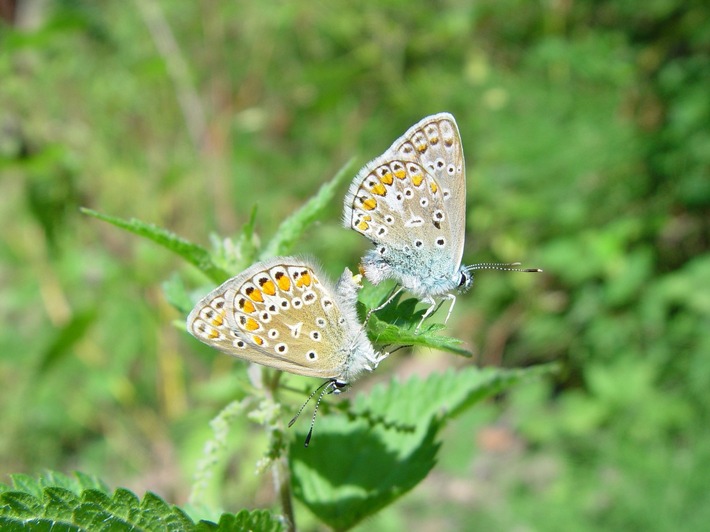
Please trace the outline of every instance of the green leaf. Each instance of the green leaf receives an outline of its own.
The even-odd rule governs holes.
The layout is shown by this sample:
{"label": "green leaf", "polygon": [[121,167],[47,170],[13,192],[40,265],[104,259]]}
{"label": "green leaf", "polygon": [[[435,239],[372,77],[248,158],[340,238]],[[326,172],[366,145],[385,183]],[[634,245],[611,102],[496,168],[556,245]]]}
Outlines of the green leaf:
{"label": "green leaf", "polygon": [[29,494],[15,491],[8,491],[0,494],[0,514],[9,514],[24,519],[34,517],[44,510],[41,501],[35,497]]}
{"label": "green leaf", "polygon": [[257,239],[255,239],[255,229],[257,210],[257,206],[253,206],[249,221],[242,228],[236,243],[237,254],[246,266],[256,261],[258,248],[257,247]]}
{"label": "green leaf", "polygon": [[352,158],[338,172],[330,181],[322,185],[316,195],[312,197],[295,213],[283,221],[273,237],[260,253],[261,260],[291,253],[295,242],[301,237],[305,230],[319,218],[323,210],[330,206],[338,191],[340,184],[351,176]]}
{"label": "green leaf", "polygon": [[[12,475],[14,490],[2,490],[6,485],[0,485],[0,530],[37,530],[54,532],[58,530],[106,531],[165,530],[169,531],[200,530],[253,530],[280,531],[285,529],[282,520],[265,511],[251,512],[244,510],[235,515],[225,514],[221,516],[219,524],[203,521],[196,525],[182,509],[167,503],[155,494],[147,493],[142,500],[129,490],[120,488],[110,495],[99,479],[78,473],[71,477],[51,472],[37,479],[24,475]],[[55,481],[60,485],[46,485],[50,480]],[[91,486],[88,490],[81,486]]]}
{"label": "green leaf", "polygon": [[403,383],[395,381],[388,386],[378,385],[368,394],[358,394],[347,416],[324,416],[319,420],[310,448],[302,446],[304,434],[300,431],[291,446],[291,454],[294,494],[319,518],[334,528],[346,530],[389,504],[423,480],[434,465],[439,445],[435,438],[445,422],[485,398],[498,393],[523,379],[542,376],[554,371],[555,366],[541,366],[525,370],[480,369],[474,367],[430,376],[425,380],[413,378]]}
{"label": "green leaf", "polygon": [[[463,342],[456,338],[434,334],[446,327],[442,324],[423,324],[421,330],[415,331],[425,311],[424,307],[417,310],[419,300],[412,298],[402,299],[404,292],[400,292],[383,308],[374,313],[370,314],[367,324],[368,334],[373,342],[381,344],[416,345],[450,352],[467,357],[472,357],[471,352],[462,347]],[[393,288],[387,284],[374,286],[366,284],[359,293],[359,301],[363,304],[362,315],[366,317],[370,309],[380,307],[390,298]]]}
{"label": "green leaf", "polygon": [[220,519],[218,524],[204,520],[199,522],[195,528],[195,532],[228,531],[240,531],[280,532],[286,529],[283,519],[279,519],[267,511],[261,510],[251,511],[243,510],[236,514],[223,514]]}
{"label": "green leaf", "polygon": [[109,223],[113,225],[149,239],[172,251],[197,267],[214,282],[221,283],[231,276],[224,270],[215,263],[207,250],[155,225],[146,223],[136,219],[127,220],[102,214],[87,208],[80,208],[80,212]]}
{"label": "green leaf", "polygon": [[467,357],[472,357],[471,352],[460,346],[464,343],[456,338],[434,334],[435,332],[444,328],[444,324],[435,324],[430,326],[425,330],[423,329],[418,332],[409,329],[405,329],[393,324],[382,321],[373,314],[368,323],[368,333],[371,338],[378,343],[387,344],[414,345],[429,347],[450,352]]}

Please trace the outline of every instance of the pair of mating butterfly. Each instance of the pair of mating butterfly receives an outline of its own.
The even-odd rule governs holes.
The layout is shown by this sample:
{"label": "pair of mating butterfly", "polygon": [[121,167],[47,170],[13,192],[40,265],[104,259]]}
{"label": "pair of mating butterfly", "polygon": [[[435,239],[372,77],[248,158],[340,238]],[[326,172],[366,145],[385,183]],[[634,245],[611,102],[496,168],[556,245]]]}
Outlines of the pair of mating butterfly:
{"label": "pair of mating butterfly", "polygon": [[[383,154],[366,165],[352,182],[344,201],[344,225],[366,236],[376,246],[362,258],[361,271],[374,285],[388,279],[395,279],[400,287],[380,308],[390,302],[399,291],[406,289],[429,305],[419,325],[436,309],[436,296],[451,300],[447,321],[455,301],[454,290],[465,291],[472,283],[471,270],[489,268],[515,270],[508,265],[480,264],[466,267],[461,265],[464,244],[466,197],[464,157],[458,128],[452,114],[440,113],[425,118],[412,127]],[[187,330],[204,343],[236,357],[296,374],[327,379],[319,400],[327,391],[339,392],[364,372],[374,370],[389,353],[376,352],[356,314],[358,283],[347,268],[336,286],[332,286],[314,264],[297,258],[280,257],[256,264],[223,284],[199,301],[187,319]]]}

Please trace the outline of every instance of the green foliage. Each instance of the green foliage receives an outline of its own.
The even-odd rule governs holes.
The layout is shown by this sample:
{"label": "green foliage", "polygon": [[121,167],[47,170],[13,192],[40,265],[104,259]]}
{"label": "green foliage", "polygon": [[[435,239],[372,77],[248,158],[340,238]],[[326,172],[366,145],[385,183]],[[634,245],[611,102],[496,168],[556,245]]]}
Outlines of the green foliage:
{"label": "green foliage", "polygon": [[291,454],[295,496],[323,521],[335,529],[346,530],[390,504],[423,480],[435,465],[440,446],[436,439],[447,422],[486,398],[504,391],[521,380],[550,373],[554,366],[525,370],[481,370],[473,368],[431,376],[424,380],[413,378],[403,383],[393,382],[386,386],[376,386],[368,395],[360,394],[348,412],[348,418],[328,416],[320,420],[316,442],[310,448],[304,448],[296,442],[292,443]]}
{"label": "green foliage", "polygon": [[172,251],[197,267],[207,276],[215,282],[221,282],[230,277],[228,273],[215,264],[208,251],[177,236],[169,231],[136,219],[124,220],[117,217],[102,214],[87,208],[80,208],[81,212],[107,222],[113,225],[149,239]]}
{"label": "green foliage", "polygon": [[[317,255],[332,278],[356,264],[367,243],[338,226],[346,176],[313,211],[299,211],[306,228],[286,221],[356,152],[360,164],[382,152],[407,127],[426,114],[446,110],[456,115],[464,141],[469,187],[465,263],[519,260],[546,270],[540,277],[477,271],[472,292],[459,298],[446,331],[438,329],[445,307],[415,335],[410,334],[422,307],[403,297],[370,317],[367,328],[373,341],[415,346],[392,355],[374,375],[427,373],[467,362],[433,350],[468,351],[483,365],[521,368],[556,359],[562,368],[554,379],[514,386],[493,401],[478,402],[436,434],[438,467],[416,488],[360,525],[386,530],[464,529],[475,523],[480,529],[597,529],[705,530],[708,518],[710,334],[706,285],[710,275],[710,132],[708,7],[701,2],[653,1],[528,3],[510,0],[447,0],[437,4],[334,0],[326,10],[314,3],[213,2],[146,3],[76,1],[40,2],[12,24],[0,22],[0,276],[3,288],[0,337],[0,473],[79,469],[94,472],[114,486],[128,481],[171,501],[185,501],[194,468],[212,437],[208,421],[234,399],[257,398],[231,424],[204,500],[215,523],[221,506],[263,507],[270,475],[254,476],[253,469],[273,443],[267,405],[283,404],[286,420],[313,384],[290,376],[269,403],[241,366],[176,332],[196,296],[255,261],[269,248]],[[78,205],[114,215],[118,224],[150,238],[141,240],[79,214]],[[328,424],[364,422],[336,414],[319,416],[312,451],[320,447]],[[366,286],[360,296],[362,317],[387,296]],[[174,250],[196,241],[186,268],[149,239]],[[315,518],[300,504],[295,510],[302,529],[315,528]],[[302,435],[282,429],[289,444],[301,448]]]}
{"label": "green foliage", "polygon": [[73,478],[53,472],[37,479],[24,475],[12,475],[12,485],[0,485],[0,525],[3,530],[85,530],[95,531],[112,530],[218,530],[223,531],[250,530],[283,531],[283,524],[264,511],[249,512],[244,510],[235,515],[227,514],[222,515],[218,524],[206,521],[195,523],[181,510],[164,502],[161,498],[149,492],[141,499],[128,490],[120,488],[111,493],[98,479],[77,472]]}

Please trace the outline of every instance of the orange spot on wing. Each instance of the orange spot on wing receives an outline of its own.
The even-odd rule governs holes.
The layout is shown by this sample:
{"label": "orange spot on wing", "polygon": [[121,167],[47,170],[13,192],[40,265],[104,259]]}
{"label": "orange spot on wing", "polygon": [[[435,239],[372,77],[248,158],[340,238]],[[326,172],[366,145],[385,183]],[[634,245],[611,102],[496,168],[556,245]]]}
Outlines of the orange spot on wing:
{"label": "orange spot on wing", "polygon": [[220,335],[219,331],[215,329],[211,329],[208,335],[208,338],[211,339],[215,339],[219,337]]}
{"label": "orange spot on wing", "polygon": [[266,294],[271,296],[275,295],[276,291],[276,287],[272,280],[266,280],[265,282],[261,284],[262,291]]}
{"label": "orange spot on wing", "polygon": [[297,287],[310,286],[312,281],[310,274],[307,270],[304,270],[301,274],[296,282]]}
{"label": "orange spot on wing", "polygon": [[246,330],[251,331],[258,330],[259,326],[258,322],[252,318],[248,318],[244,326]]}
{"label": "orange spot on wing", "polygon": [[385,185],[391,185],[393,182],[393,177],[392,173],[388,172],[386,173],[380,177],[380,181]]}
{"label": "orange spot on wing", "polygon": [[217,326],[217,327],[222,325],[223,323],[223,315],[219,314],[217,314],[212,320],[212,325]]}
{"label": "orange spot on wing", "polygon": [[431,190],[433,194],[436,194],[438,190],[438,187],[436,183],[434,182],[432,182],[430,186]]}
{"label": "orange spot on wing", "polygon": [[369,224],[365,221],[364,220],[357,224],[357,228],[362,231],[367,231],[369,228]]}
{"label": "orange spot on wing", "polygon": [[425,143],[423,143],[416,146],[417,151],[421,153],[424,153],[427,149],[428,145]]}
{"label": "orange spot on wing", "polygon": [[263,297],[260,291],[254,287],[250,287],[245,290],[246,294],[252,301],[259,302],[264,302]]}
{"label": "orange spot on wing", "polygon": [[264,341],[260,336],[254,335],[253,335],[252,339],[254,343],[260,346],[263,345]]}
{"label": "orange spot on wing", "polygon": [[245,298],[241,298],[239,301],[239,306],[242,311],[246,313],[251,313],[255,311],[255,307],[253,303]]}
{"label": "orange spot on wing", "polygon": [[406,176],[406,171],[402,168],[395,170],[394,174],[399,180],[404,179]]}
{"label": "orange spot on wing", "polygon": [[287,292],[290,290],[291,283],[289,277],[282,272],[276,272],[275,277],[276,281],[280,289]]}
{"label": "orange spot on wing", "polygon": [[387,191],[384,185],[380,183],[379,183],[372,187],[371,192],[374,194],[381,196],[385,196]]}
{"label": "orange spot on wing", "polygon": [[415,185],[413,186],[419,187],[423,181],[424,178],[423,175],[419,174],[420,175],[416,175],[412,176],[412,183]]}
{"label": "orange spot on wing", "polygon": [[364,200],[362,205],[364,209],[369,210],[374,210],[377,206],[377,201],[373,198],[369,198],[365,200]]}

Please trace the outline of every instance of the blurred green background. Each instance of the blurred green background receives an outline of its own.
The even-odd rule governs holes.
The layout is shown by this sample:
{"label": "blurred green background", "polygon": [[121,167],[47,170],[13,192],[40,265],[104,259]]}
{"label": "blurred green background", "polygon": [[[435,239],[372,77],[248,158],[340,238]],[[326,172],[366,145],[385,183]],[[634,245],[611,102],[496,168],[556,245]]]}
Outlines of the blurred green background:
{"label": "blurred green background", "polygon": [[[184,318],[165,301],[160,284],[178,274],[196,289],[209,286],[197,272],[158,246],[78,213],[78,206],[155,223],[200,244],[237,234],[257,203],[257,232],[266,237],[355,154],[354,173],[424,115],[449,110],[458,120],[469,170],[466,263],[517,260],[546,270],[539,276],[480,272],[470,293],[459,298],[448,332],[465,340],[480,364],[519,367],[556,359],[565,368],[557,380],[526,385],[470,413],[447,429],[439,465],[425,482],[366,526],[382,529],[581,530],[702,530],[710,519],[710,6],[703,1],[557,1],[479,0],[326,2],[114,0],[0,1],[6,21],[0,25],[0,381],[0,475],[80,470],[138,491],[150,490],[183,504],[213,416],[235,395],[245,366],[196,343],[172,323]],[[265,448],[257,426],[241,419],[233,431],[234,450],[220,480],[219,496],[227,509],[275,506],[268,475],[254,476],[254,464]],[[298,249],[317,256],[333,276],[355,265],[368,243],[339,227],[340,205],[336,204]],[[426,351],[390,357],[375,379],[429,372],[467,363],[450,354]]]}

